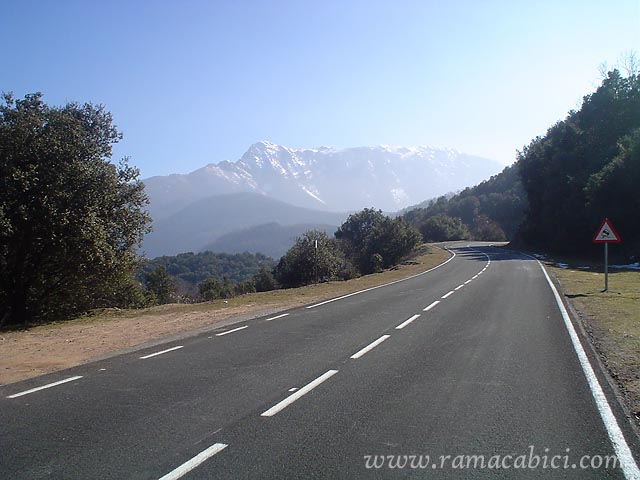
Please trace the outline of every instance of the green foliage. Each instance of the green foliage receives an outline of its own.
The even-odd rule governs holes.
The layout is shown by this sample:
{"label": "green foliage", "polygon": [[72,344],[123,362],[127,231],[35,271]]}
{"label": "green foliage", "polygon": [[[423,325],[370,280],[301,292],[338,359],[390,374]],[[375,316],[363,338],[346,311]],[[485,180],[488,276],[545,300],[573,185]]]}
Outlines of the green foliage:
{"label": "green foliage", "polygon": [[207,279],[199,283],[198,287],[200,295],[205,301],[211,301],[217,299],[226,299],[234,296],[234,287],[230,279],[225,275],[222,280],[222,281],[212,278]]}
{"label": "green foliage", "polygon": [[426,208],[416,208],[405,213],[404,217],[407,222],[422,231],[426,228],[427,234],[425,238],[430,237],[429,230],[433,224],[423,228],[424,224],[431,218],[442,215],[452,218],[459,218],[468,231],[468,236],[464,236],[462,231],[450,235],[449,241],[455,237],[483,239],[476,234],[484,235],[488,232],[483,229],[478,231],[478,226],[483,224],[481,219],[487,218],[496,224],[491,226],[495,234],[502,230],[502,238],[514,238],[522,221],[527,204],[527,198],[519,175],[518,164],[505,168],[500,174],[496,175],[474,187],[467,188],[458,194],[448,198],[444,196],[434,201]]}
{"label": "green foliage", "polygon": [[16,101],[10,94],[3,95],[0,115],[0,324],[21,324],[65,318],[95,307],[133,305],[141,300],[141,291],[130,279],[137,262],[135,249],[148,229],[150,219],[145,209],[148,202],[137,170],[127,165],[126,158],[117,166],[109,162],[113,146],[122,136],[112,124],[112,117],[102,106],[70,104],[60,107],[48,107],[37,93]]}
{"label": "green foliage", "polygon": [[175,283],[171,276],[167,273],[166,268],[162,265],[157,265],[153,271],[149,272],[144,275],[144,282],[147,289],[152,295],[153,298],[157,304],[166,304],[172,302],[176,288]]}
{"label": "green foliage", "polygon": [[238,283],[252,280],[254,275],[262,268],[272,269],[275,263],[272,259],[261,254],[251,254],[246,252],[241,254],[213,253],[208,251],[197,253],[182,253],[175,256],[162,256],[146,262],[139,274],[141,278],[147,273],[152,271],[159,265],[164,266],[168,274],[178,281],[182,293],[195,294],[199,283],[210,278],[221,279],[226,276],[234,283]]}
{"label": "green foliage", "polygon": [[635,132],[640,126],[640,80],[637,74],[630,74],[626,79],[615,69],[607,75],[596,92],[585,97],[580,111],[571,111],[565,120],[557,123],[548,130],[545,136],[534,139],[519,155],[519,164],[523,185],[528,194],[529,204],[522,230],[522,239],[528,243],[561,253],[584,254],[594,251],[590,241],[603,216],[609,216],[616,226],[621,225],[625,230],[631,225],[624,248],[637,244],[637,211],[632,208],[637,202],[637,186],[626,175],[634,176],[636,160],[634,143]]}
{"label": "green foliage", "polygon": [[226,299],[250,293],[254,293],[256,289],[253,281],[245,281],[234,284],[226,275],[221,280],[210,278],[203,281],[198,284],[198,288],[200,296],[204,301],[210,301],[218,299]]}
{"label": "green foliage", "polygon": [[453,218],[442,214],[427,218],[420,226],[420,231],[425,241],[430,242],[439,242],[455,240],[464,240],[470,238],[470,233],[466,225],[462,222],[460,218]]}
{"label": "green foliage", "polygon": [[341,242],[341,246],[347,257],[358,269],[363,274],[372,273],[397,264],[421,243],[421,237],[418,231],[406,223],[403,218],[399,217],[392,219],[384,215],[381,210],[365,209],[360,212],[351,215],[335,233],[335,237]]}
{"label": "green foliage", "polygon": [[263,292],[270,291],[280,288],[275,278],[271,269],[268,269],[263,265],[258,272],[253,276],[253,281],[254,287],[257,292]]}
{"label": "green foliage", "polygon": [[596,217],[608,217],[612,219],[617,231],[622,238],[629,252],[636,255],[640,252],[640,221],[638,221],[638,215],[640,211],[640,197],[638,193],[640,185],[640,127],[622,138],[618,145],[619,154],[601,170],[590,177],[585,188],[585,192],[587,199],[587,209],[591,210]]}
{"label": "green foliage", "polygon": [[473,236],[476,240],[487,241],[506,241],[506,235],[498,223],[485,215],[478,215],[474,221],[474,231]]}
{"label": "green foliage", "polygon": [[328,280],[335,277],[346,261],[335,239],[330,239],[325,232],[310,230],[302,235],[280,260],[274,271],[276,280],[284,287],[295,287]]}

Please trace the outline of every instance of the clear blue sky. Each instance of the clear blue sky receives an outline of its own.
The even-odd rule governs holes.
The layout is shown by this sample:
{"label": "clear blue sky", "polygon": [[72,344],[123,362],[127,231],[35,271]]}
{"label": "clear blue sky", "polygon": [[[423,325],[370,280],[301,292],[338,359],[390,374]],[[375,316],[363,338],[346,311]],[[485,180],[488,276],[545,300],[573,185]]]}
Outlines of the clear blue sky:
{"label": "clear blue sky", "polygon": [[103,103],[125,136],[114,152],[117,157],[128,155],[144,176],[189,172],[208,163],[238,159],[253,142],[267,140],[293,147],[387,145],[429,145],[450,147],[510,164],[515,160],[515,152],[560,119],[599,84],[599,64],[614,65],[626,51],[640,51],[640,0],[458,1],[297,0],[161,1],[63,1],[0,0],[0,38],[3,49],[0,65],[0,90],[20,95],[41,90],[47,103],[57,105],[70,101]]}

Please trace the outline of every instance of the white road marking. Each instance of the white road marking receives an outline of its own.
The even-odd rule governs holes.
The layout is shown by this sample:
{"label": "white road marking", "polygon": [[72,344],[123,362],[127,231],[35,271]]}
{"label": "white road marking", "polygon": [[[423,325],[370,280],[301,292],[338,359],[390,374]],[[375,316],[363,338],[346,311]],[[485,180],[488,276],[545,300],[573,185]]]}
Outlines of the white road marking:
{"label": "white road marking", "polygon": [[421,316],[418,314],[416,314],[411,317],[396,327],[395,328],[399,330],[403,329],[404,327],[408,325],[415,320]]}
{"label": "white road marking", "polygon": [[214,455],[225,449],[228,445],[221,443],[216,443],[199,454],[159,479],[160,480],[175,480],[183,476],[195,468]]}
{"label": "white road marking", "polygon": [[472,277],[472,280],[476,279],[478,277],[477,273],[476,275]]}
{"label": "white road marking", "polygon": [[240,327],[230,330],[216,334],[216,336],[222,336],[238,331],[248,328],[248,326],[246,325],[241,327]]}
{"label": "white road marking", "polygon": [[325,373],[283,400],[261,414],[261,416],[270,417],[276,414],[294,402],[337,373],[338,373],[338,370],[330,370]]}
{"label": "white road marking", "polygon": [[441,302],[439,301],[435,301],[430,304],[430,305],[423,309],[423,311],[428,311],[434,307]]}
{"label": "white road marking", "polygon": [[454,295],[454,291],[453,290],[449,292],[441,297],[441,299],[445,299],[452,295],[453,293]]}
{"label": "white road marking", "polygon": [[374,348],[386,340],[391,336],[389,335],[384,335],[379,338],[362,349],[350,357],[352,359],[357,359],[361,357]]}
{"label": "white road marking", "polygon": [[464,284],[462,284],[460,285],[454,289],[454,291],[458,291],[460,289],[464,287]]}
{"label": "white road marking", "polygon": [[80,376],[76,376],[55,382],[39,387],[28,390],[15,394],[5,397],[11,399],[15,398],[32,393],[45,389],[60,385],[69,382],[77,380],[84,377]]}
{"label": "white road marking", "polygon": [[289,313],[285,313],[280,315],[278,315],[267,319],[264,321],[270,321],[281,318],[285,317],[289,315]]}
{"label": "white road marking", "polygon": [[640,480],[640,472],[629,447],[620,428],[580,341],[568,313],[556,288],[542,264],[538,262],[552,291],[568,332],[575,351],[577,355],[583,371],[588,382],[591,392],[603,421],[617,457],[624,474],[627,479]]}
{"label": "white road marking", "polygon": [[299,389],[296,387],[292,387],[294,388],[291,388],[287,391],[292,392],[293,392]]}
{"label": "white road marking", "polygon": [[147,359],[153,357],[176,350],[183,348],[183,346],[178,346],[150,354],[145,356],[141,356],[140,359]]}
{"label": "white road marking", "polygon": [[424,272],[391,282],[381,285],[373,287],[358,291],[345,295],[309,306],[305,307],[306,309],[310,309],[343,299],[366,292],[376,289],[381,288],[388,286],[411,279],[419,276],[424,275],[434,270],[443,266],[455,258],[456,256],[455,252],[448,250],[453,255],[444,262]]}
{"label": "white road marking", "polygon": [[470,278],[469,280],[465,281],[464,284],[465,285],[466,285],[472,281]]}

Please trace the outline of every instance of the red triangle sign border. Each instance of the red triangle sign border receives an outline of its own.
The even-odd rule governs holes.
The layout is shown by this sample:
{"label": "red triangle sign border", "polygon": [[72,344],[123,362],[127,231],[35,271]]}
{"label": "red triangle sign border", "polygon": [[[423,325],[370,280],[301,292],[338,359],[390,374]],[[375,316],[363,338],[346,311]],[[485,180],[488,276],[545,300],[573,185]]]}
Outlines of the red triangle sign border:
{"label": "red triangle sign border", "polygon": [[592,241],[595,243],[618,243],[622,240],[613,227],[609,219],[605,218],[594,236]]}

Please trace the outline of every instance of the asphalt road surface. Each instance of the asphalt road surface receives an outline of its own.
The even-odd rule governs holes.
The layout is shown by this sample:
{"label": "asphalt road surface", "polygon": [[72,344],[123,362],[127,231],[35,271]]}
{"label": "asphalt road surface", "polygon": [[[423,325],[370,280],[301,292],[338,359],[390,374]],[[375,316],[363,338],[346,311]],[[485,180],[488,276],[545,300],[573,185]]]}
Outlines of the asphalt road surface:
{"label": "asphalt road surface", "polygon": [[104,479],[457,478],[640,478],[636,464],[639,445],[592,352],[558,302],[540,264],[533,258],[483,244],[452,244],[450,261],[425,274],[336,300],[225,327],[207,333],[25,381],[0,387],[0,479]]}

